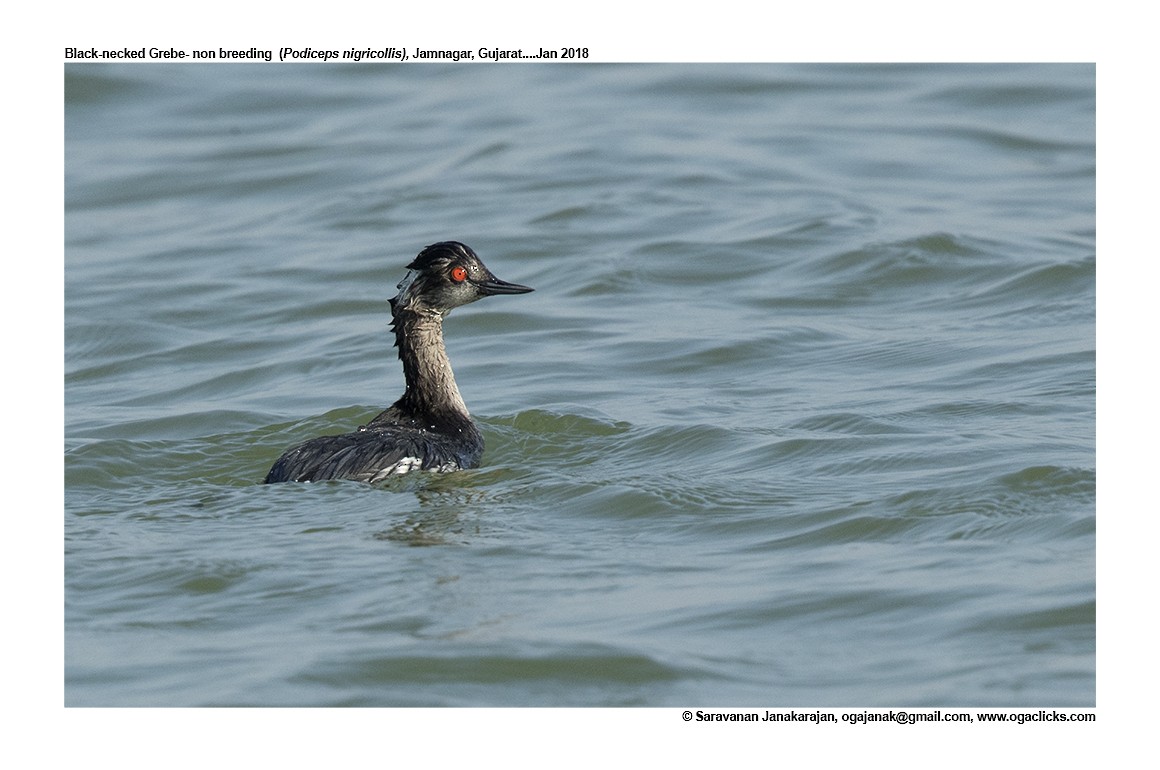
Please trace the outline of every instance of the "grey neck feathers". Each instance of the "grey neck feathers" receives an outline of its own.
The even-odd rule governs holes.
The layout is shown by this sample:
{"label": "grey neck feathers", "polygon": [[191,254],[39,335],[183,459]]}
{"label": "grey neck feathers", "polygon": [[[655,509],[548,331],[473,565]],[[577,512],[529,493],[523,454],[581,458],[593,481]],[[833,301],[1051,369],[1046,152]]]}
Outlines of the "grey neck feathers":
{"label": "grey neck feathers", "polygon": [[400,358],[403,365],[406,387],[405,393],[395,405],[399,408],[414,415],[448,416],[457,415],[468,417],[467,408],[458,389],[444,344],[442,330],[443,314],[433,310],[396,307],[393,324]]}

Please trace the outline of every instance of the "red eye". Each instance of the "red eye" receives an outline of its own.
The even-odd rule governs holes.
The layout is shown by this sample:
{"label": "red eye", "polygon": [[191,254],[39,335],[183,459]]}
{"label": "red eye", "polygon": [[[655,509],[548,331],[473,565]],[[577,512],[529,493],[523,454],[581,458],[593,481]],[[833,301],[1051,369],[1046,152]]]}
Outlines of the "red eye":
{"label": "red eye", "polygon": [[461,266],[456,266],[451,270],[450,275],[455,282],[463,282],[467,277],[467,272],[465,268]]}

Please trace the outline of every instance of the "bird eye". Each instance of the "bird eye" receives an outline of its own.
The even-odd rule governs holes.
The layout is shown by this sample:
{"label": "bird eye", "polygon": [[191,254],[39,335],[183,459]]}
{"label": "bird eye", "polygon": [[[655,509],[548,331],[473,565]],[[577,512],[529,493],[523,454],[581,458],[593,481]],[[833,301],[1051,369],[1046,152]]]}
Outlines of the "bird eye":
{"label": "bird eye", "polygon": [[467,270],[462,266],[455,266],[450,273],[451,278],[456,282],[463,282],[467,277]]}

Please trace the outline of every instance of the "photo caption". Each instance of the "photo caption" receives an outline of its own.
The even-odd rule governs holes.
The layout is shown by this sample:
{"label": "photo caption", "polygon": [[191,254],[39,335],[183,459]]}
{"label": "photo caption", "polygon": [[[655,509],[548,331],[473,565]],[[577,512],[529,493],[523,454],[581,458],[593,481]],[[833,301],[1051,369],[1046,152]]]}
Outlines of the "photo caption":
{"label": "photo caption", "polygon": [[519,48],[509,49],[488,46],[472,49],[438,49],[397,47],[328,49],[308,47],[300,47],[231,49],[227,48],[181,49],[170,47],[152,47],[101,49],[94,47],[79,48],[69,47],[64,49],[65,61],[121,61],[144,60],[304,62],[302,61],[341,62],[385,61],[396,62],[421,61],[480,61],[484,62],[554,60],[586,60],[590,56],[588,47]]}

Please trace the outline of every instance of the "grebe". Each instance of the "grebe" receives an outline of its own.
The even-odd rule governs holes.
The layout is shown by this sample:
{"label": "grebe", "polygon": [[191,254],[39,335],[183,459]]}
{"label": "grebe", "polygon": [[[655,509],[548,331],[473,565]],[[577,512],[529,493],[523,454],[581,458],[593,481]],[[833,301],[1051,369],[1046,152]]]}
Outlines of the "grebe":
{"label": "grebe", "polygon": [[402,397],[368,423],[347,434],[317,437],[289,449],[274,463],[263,483],[349,479],[372,483],[416,469],[444,471],[478,467],[485,443],[459,392],[443,342],[442,320],[452,309],[492,295],[528,293],[534,289],[496,279],[470,247],[454,240],[429,245],[407,266],[410,272],[398,285],[398,295],[390,300],[396,344],[403,367],[406,386]]}

